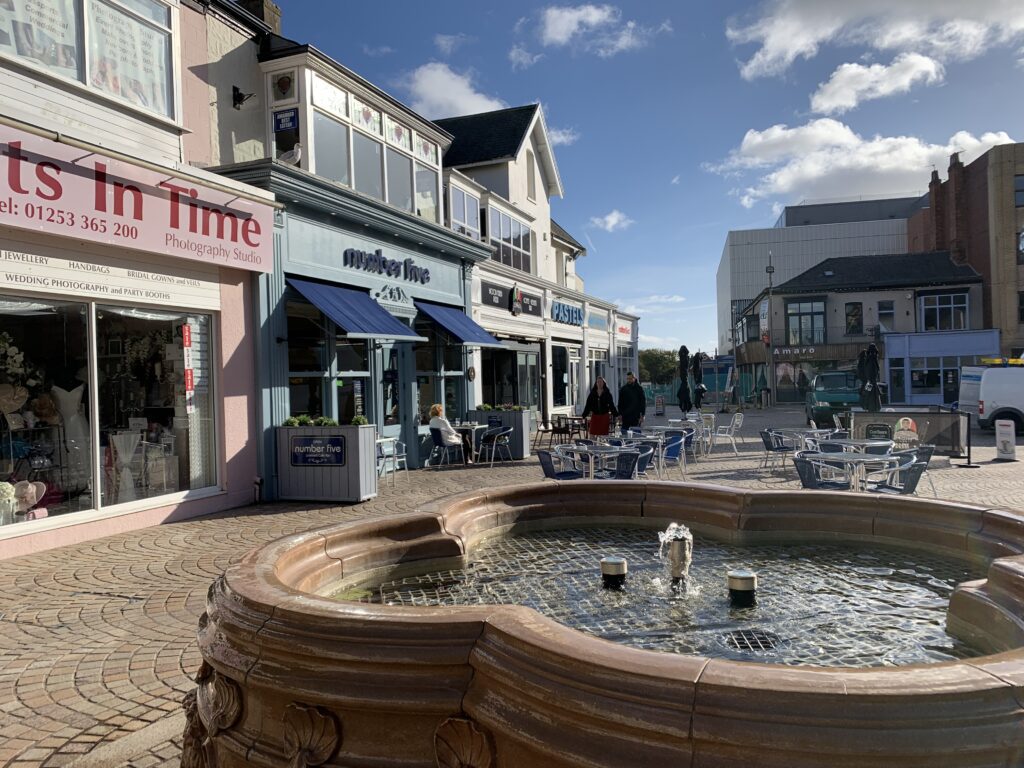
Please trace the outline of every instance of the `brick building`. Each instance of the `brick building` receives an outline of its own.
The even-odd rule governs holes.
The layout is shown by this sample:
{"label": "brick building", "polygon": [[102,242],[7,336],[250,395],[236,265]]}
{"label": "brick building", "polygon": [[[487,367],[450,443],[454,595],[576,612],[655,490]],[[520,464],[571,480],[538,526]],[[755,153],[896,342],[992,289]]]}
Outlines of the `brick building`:
{"label": "brick building", "polygon": [[971,265],[983,278],[984,325],[1000,330],[1002,355],[1018,357],[1024,352],[1024,143],[996,146],[968,165],[964,165],[957,154],[951,155],[947,181],[940,181],[938,171],[933,171],[928,194],[928,205],[910,217],[907,228],[908,252],[948,250],[954,263]]}

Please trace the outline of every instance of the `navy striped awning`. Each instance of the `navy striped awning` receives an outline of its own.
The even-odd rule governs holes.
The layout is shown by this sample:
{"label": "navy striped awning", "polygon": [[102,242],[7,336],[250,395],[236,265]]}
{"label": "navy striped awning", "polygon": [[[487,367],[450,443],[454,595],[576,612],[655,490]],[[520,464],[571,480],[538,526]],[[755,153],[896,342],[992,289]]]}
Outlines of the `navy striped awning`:
{"label": "navy striped awning", "polygon": [[289,277],[286,282],[321,311],[351,338],[389,339],[399,341],[426,341],[406,325],[382,308],[366,291],[312,282]]}
{"label": "navy striped awning", "polygon": [[442,327],[461,343],[466,345],[486,347],[501,347],[505,346],[478,324],[461,309],[422,301],[415,301],[415,305],[417,309],[425,314]]}

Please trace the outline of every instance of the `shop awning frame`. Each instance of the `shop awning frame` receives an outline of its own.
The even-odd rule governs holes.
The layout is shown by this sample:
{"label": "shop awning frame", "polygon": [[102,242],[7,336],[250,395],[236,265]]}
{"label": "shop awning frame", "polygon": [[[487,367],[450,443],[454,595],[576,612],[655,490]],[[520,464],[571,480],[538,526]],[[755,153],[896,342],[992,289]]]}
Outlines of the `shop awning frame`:
{"label": "shop awning frame", "polygon": [[287,277],[286,282],[331,320],[350,338],[362,339],[392,340],[402,342],[428,342],[426,338],[417,335],[415,331],[382,308],[366,291]]}
{"label": "shop awning frame", "polygon": [[468,346],[505,348],[505,345],[488,332],[464,312],[461,308],[453,307],[422,301],[414,301],[415,307],[443,328],[463,345]]}

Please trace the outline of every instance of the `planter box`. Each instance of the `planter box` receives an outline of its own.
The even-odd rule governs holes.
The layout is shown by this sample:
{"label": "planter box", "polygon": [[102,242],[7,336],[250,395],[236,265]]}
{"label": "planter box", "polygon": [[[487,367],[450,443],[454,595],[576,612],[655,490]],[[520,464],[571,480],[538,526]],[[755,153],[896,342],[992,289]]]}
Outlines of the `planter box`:
{"label": "planter box", "polygon": [[309,427],[276,427],[278,486],[278,498],[290,500],[338,501],[357,502],[374,498],[377,493],[376,425],[359,426]]}
{"label": "planter box", "polygon": [[530,433],[531,415],[530,411],[496,411],[470,410],[467,415],[468,419],[478,423],[513,428],[510,445],[512,457],[517,460],[528,458],[531,454]]}

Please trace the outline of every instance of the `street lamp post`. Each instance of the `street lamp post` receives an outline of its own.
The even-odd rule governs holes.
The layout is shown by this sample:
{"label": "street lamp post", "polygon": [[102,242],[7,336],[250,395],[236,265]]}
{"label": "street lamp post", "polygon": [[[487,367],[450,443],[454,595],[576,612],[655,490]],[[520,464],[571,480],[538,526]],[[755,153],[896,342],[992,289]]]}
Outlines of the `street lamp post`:
{"label": "street lamp post", "polygon": [[769,249],[768,258],[768,264],[765,269],[768,280],[768,356],[769,372],[768,381],[769,389],[768,406],[774,406],[776,395],[775,369],[774,364],[773,329],[773,311],[772,304],[773,274],[775,270],[772,264],[772,251]]}

